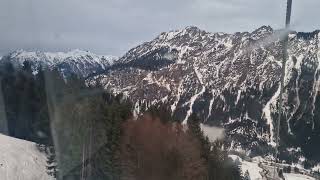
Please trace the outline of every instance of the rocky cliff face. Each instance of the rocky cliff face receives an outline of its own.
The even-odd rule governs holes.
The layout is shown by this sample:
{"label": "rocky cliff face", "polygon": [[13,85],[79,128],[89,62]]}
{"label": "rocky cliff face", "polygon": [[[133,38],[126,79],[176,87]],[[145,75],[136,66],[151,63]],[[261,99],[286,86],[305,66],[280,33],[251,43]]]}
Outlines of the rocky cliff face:
{"label": "rocky cliff face", "polygon": [[[231,138],[230,147],[235,148],[240,146],[257,152],[264,151],[264,147],[272,147],[275,143],[275,127],[278,114],[278,102],[280,91],[279,86],[282,56],[281,43],[285,33],[279,30],[274,30],[270,27],[264,26],[252,32],[239,32],[234,34],[218,33],[211,33],[201,30],[196,27],[190,27],[180,30],[162,33],[153,40],[142,44],[132,49],[110,68],[106,69],[104,73],[93,75],[86,81],[90,84],[101,83],[107,89],[115,93],[125,93],[135,104],[136,114],[152,105],[163,104],[170,106],[173,115],[185,123],[192,113],[196,113],[205,123],[225,127],[227,136]],[[284,111],[281,123],[281,142],[283,152],[292,147],[301,147],[307,157],[320,159],[319,145],[316,141],[320,138],[320,107],[319,78],[320,74],[319,51],[319,31],[309,33],[289,32],[289,59],[286,64],[284,104]]]}

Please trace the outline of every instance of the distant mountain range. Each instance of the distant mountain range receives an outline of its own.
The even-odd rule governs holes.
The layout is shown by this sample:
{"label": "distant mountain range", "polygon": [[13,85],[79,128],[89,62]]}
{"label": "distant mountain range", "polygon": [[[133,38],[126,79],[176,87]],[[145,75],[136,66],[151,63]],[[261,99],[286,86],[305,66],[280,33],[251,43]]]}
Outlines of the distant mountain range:
{"label": "distant mountain range", "polygon": [[[58,54],[28,52],[20,51],[12,53],[4,58],[12,61],[22,62],[29,59],[37,64],[42,63],[57,67],[65,74],[73,72],[87,78],[87,83],[93,85],[97,83],[101,84],[108,90],[116,94],[123,93],[133,101],[136,115],[152,105],[164,104],[169,106],[173,115],[185,123],[193,112],[202,119],[203,123],[223,127],[230,140],[228,149],[244,149],[253,154],[270,154],[275,144],[275,126],[278,115],[279,86],[282,56],[282,45],[281,41],[286,33],[281,30],[275,30],[268,26],[263,26],[252,32],[239,32],[232,34],[207,32],[196,27],[189,27],[179,30],[162,33],[154,39],[144,43],[132,49],[119,59],[112,57],[97,56],[87,52],[75,51],[72,56],[67,53]],[[289,32],[289,59],[286,65],[284,105],[284,111],[281,122],[281,147],[282,155],[293,154],[298,158],[303,154],[309,159],[320,160],[320,145],[318,141],[320,137],[320,89],[319,30],[310,33],[294,32]]]}
{"label": "distant mountain range", "polygon": [[85,77],[92,73],[102,72],[108,67],[112,65],[118,58],[114,56],[109,56],[97,55],[92,53],[88,51],[84,51],[76,49],[68,52],[58,52],[54,53],[50,52],[33,52],[21,50],[15,51],[3,57],[2,56],[2,61],[10,61],[17,65],[22,65],[24,61],[28,61],[32,63],[35,72],[39,66],[50,68],[56,68],[65,76],[71,75],[69,73],[74,73],[82,77]]}

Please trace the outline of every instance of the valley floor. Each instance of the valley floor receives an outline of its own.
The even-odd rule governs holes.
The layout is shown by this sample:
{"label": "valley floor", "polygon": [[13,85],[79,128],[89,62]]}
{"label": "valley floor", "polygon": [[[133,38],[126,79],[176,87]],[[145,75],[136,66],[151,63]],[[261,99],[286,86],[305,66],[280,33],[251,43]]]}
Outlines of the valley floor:
{"label": "valley floor", "polygon": [[[230,155],[228,156],[234,160],[238,160],[239,161],[241,165],[240,164],[241,171],[243,175],[247,172],[248,172],[251,180],[273,180],[274,177],[278,180],[283,180],[277,176],[278,175],[274,176],[275,170],[274,172],[274,166],[271,166],[269,162],[260,157],[253,158],[249,161],[250,160],[245,160],[236,155]],[[290,173],[284,173],[284,176],[285,180],[316,180],[316,178],[311,177],[307,175],[302,174]]]}

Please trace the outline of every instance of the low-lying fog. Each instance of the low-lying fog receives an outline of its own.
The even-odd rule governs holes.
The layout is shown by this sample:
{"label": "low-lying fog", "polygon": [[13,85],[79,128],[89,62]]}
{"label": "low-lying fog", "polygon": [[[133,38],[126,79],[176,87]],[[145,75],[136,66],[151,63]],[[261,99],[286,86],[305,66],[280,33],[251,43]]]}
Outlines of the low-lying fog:
{"label": "low-lying fog", "polygon": [[225,132],[224,134],[224,129],[219,127],[204,125],[206,124],[200,124],[201,128],[206,136],[208,136],[209,140],[212,142],[218,139],[220,139],[224,138]]}

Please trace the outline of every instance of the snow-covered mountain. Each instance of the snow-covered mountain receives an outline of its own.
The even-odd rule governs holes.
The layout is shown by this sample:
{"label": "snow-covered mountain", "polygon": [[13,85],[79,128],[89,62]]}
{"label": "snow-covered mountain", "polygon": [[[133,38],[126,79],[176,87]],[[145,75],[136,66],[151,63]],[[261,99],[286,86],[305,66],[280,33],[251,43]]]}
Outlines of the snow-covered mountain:
{"label": "snow-covered mountain", "polygon": [[34,143],[14,138],[6,136],[0,134],[0,179],[3,180],[53,180],[55,179],[47,174],[47,159],[45,154],[40,152]]}
{"label": "snow-covered mountain", "polygon": [[39,66],[53,68],[58,68],[63,74],[67,76],[71,73],[74,73],[82,77],[86,77],[90,74],[101,72],[114,63],[117,59],[117,57],[111,56],[103,56],[94,54],[88,51],[84,51],[76,49],[68,52],[54,52],[56,53],[48,52],[33,52],[21,50],[15,51],[3,57],[2,61],[8,60],[12,62],[17,65],[22,65],[26,61],[32,62],[35,72]]}
{"label": "snow-covered mountain", "polygon": [[[233,140],[229,145],[234,149],[240,146],[249,150],[253,153],[270,153],[270,149],[275,145],[275,128],[279,95],[279,83],[281,70],[282,52],[282,44],[280,40],[284,38],[285,31],[275,30],[268,26],[264,26],[252,32],[239,32],[232,34],[207,32],[196,27],[190,27],[180,30],[162,33],[153,40],[144,43],[132,49],[122,57],[112,66],[103,73],[89,78],[86,82],[93,84],[98,81],[107,89],[115,93],[123,93],[133,100],[136,112],[146,109],[151,105],[163,103],[169,105],[173,114],[185,123],[192,113],[196,113],[208,124],[225,127],[227,135]],[[320,134],[320,107],[319,78],[320,74],[319,51],[319,30],[310,33],[290,32],[289,37],[289,59],[286,64],[284,112],[281,125],[281,143],[284,147],[283,151],[290,147],[301,147],[308,157],[320,160],[320,153],[315,149],[320,149],[318,141]],[[289,149],[286,153],[295,153]]]}

